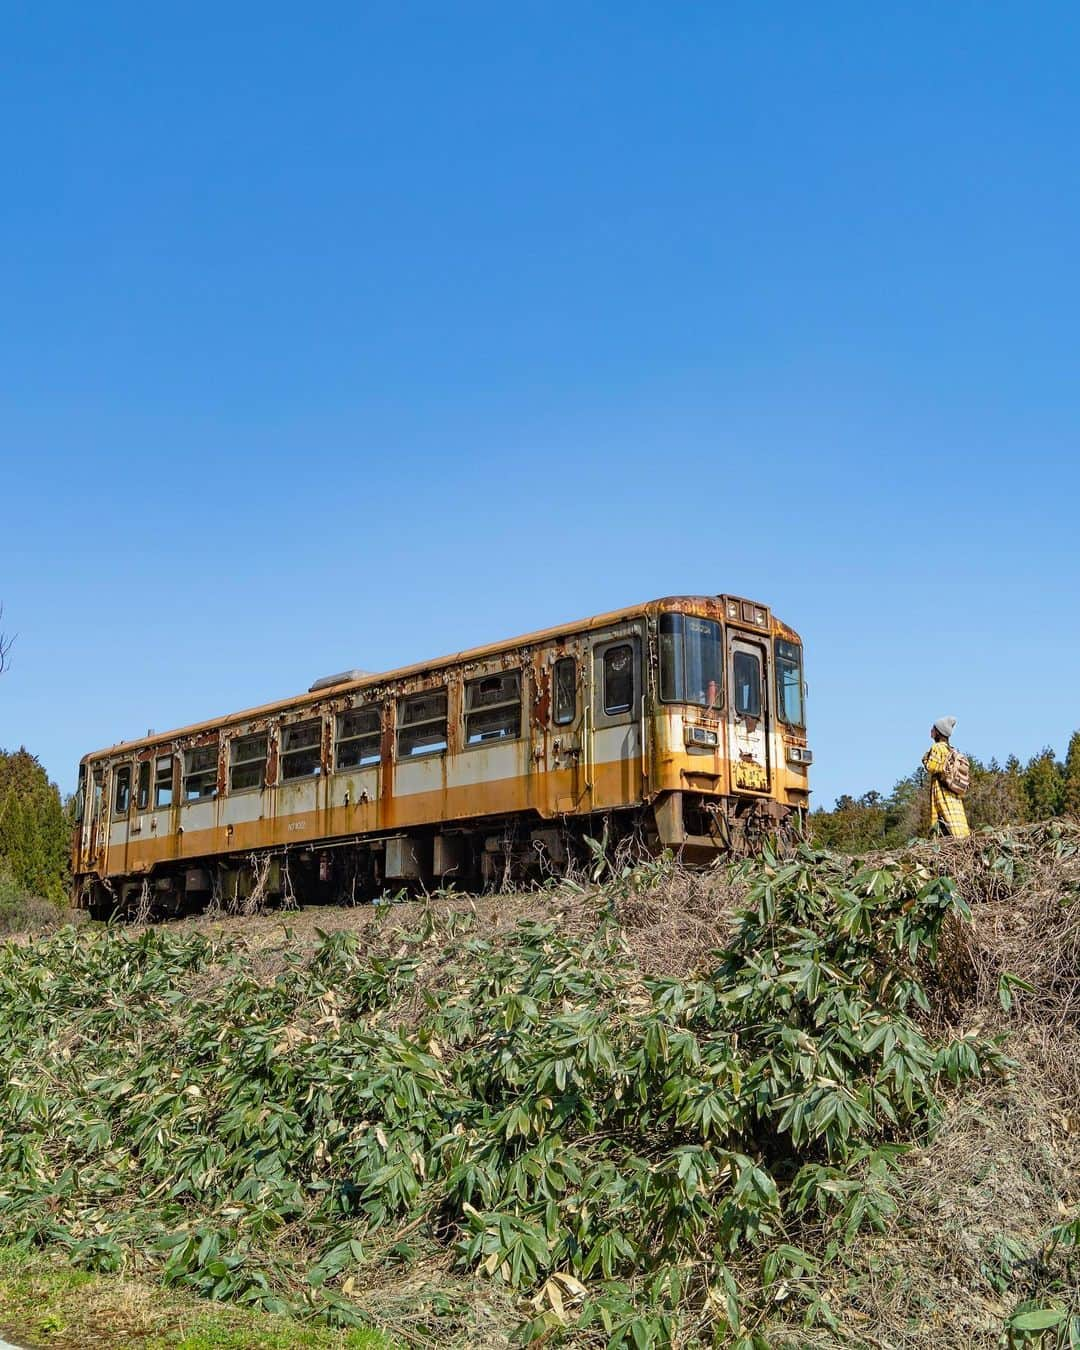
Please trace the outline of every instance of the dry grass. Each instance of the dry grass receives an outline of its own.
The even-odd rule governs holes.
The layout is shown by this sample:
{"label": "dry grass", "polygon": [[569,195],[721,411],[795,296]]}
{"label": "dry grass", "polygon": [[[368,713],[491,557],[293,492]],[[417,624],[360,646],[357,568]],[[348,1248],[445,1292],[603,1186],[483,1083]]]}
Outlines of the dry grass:
{"label": "dry grass", "polygon": [[645,975],[684,976],[705,967],[709,953],[727,941],[734,913],[745,894],[746,884],[732,877],[727,866],[695,872],[675,865],[644,884],[613,887],[610,881],[588,882],[573,880],[564,884],[523,891],[476,895],[447,891],[384,905],[324,905],[240,915],[202,914],[171,921],[180,931],[197,930],[210,937],[241,941],[249,953],[253,978],[270,980],[282,969],[287,952],[313,950],[325,933],[344,931],[359,934],[372,951],[394,951],[406,934],[413,934],[427,922],[438,931],[455,915],[475,915],[479,932],[493,939],[504,937],[524,921],[550,922],[568,933],[590,933],[605,916],[620,925],[629,949]]}
{"label": "dry grass", "polygon": [[[1054,821],[1044,825],[975,836],[926,855],[936,867],[950,872],[972,911],[972,923],[953,922],[947,931],[938,973],[941,1012],[952,1020],[977,1020],[1010,1035],[1010,1048],[1038,1070],[1045,1090],[1060,1104],[1080,1100],[1080,824]],[[1012,1007],[1003,1009],[1001,999],[1003,984]],[[1009,985],[1011,976],[1026,986]]]}
{"label": "dry grass", "polygon": [[1066,1125],[1053,1094],[1046,1094],[1039,1065],[1020,1059],[1013,1082],[991,1088],[952,1107],[934,1140],[912,1155],[900,1176],[900,1217],[887,1234],[861,1237],[846,1259],[856,1276],[852,1298],[839,1301],[841,1321],[872,1343],[923,1350],[945,1345],[991,1348],[1000,1345],[1003,1322],[1029,1282],[1022,1266],[1014,1270],[1017,1253],[1021,1262],[1038,1252],[1043,1235],[1079,1203],[1080,1136]]}
{"label": "dry grass", "polygon": [[54,931],[68,923],[80,923],[83,917],[75,911],[63,908],[43,898],[28,895],[9,903],[0,904],[0,937],[26,940]]}

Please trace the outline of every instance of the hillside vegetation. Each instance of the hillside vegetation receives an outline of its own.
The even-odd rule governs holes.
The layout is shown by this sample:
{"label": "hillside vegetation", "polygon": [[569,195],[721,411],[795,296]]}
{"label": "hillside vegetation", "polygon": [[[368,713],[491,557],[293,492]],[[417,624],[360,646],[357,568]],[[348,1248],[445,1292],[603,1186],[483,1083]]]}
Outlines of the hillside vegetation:
{"label": "hillside vegetation", "polygon": [[73,929],[0,948],[0,1033],[8,1073],[0,1093],[0,1242],[273,1315],[312,1317],[327,1328],[377,1326],[401,1344],[792,1345],[988,1346],[1080,1343],[1076,1277],[1080,958],[1080,828],[1065,822],[856,860],[812,849],[688,876],[666,861],[616,868],[597,851],[594,877],[527,896],[332,911],[271,916],[216,927],[206,921],[148,929]]}

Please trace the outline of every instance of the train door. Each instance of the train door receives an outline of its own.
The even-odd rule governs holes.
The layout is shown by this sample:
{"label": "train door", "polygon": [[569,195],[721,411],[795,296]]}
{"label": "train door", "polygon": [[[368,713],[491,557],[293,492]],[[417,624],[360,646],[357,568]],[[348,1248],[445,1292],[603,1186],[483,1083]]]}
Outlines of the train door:
{"label": "train door", "polygon": [[82,808],[79,867],[82,872],[103,867],[107,816],[104,807],[104,769],[100,764],[90,767]]}
{"label": "train door", "polygon": [[111,766],[108,783],[108,795],[105,805],[107,816],[106,836],[107,840],[106,867],[112,862],[113,870],[126,870],[126,857],[133,804],[133,764],[129,761]]}
{"label": "train door", "polygon": [[153,757],[149,752],[143,757],[135,762],[132,788],[133,800],[131,804],[132,809],[129,819],[129,839],[130,843],[146,842],[152,834],[152,816],[151,812]]}
{"label": "train door", "polygon": [[587,779],[591,786],[590,803],[593,811],[638,803],[643,797],[643,751],[641,639],[637,631],[593,643],[589,685],[586,691],[586,717]]}
{"label": "train door", "polygon": [[770,769],[768,757],[766,651],[762,643],[738,636],[731,639],[729,657],[728,745],[731,768],[731,787],[735,792],[768,792],[770,784]]}
{"label": "train door", "polygon": [[590,782],[588,772],[586,733],[588,717],[590,654],[585,643],[572,643],[553,655],[549,675],[543,679],[549,686],[548,715],[552,726],[547,738],[549,750],[547,767],[553,808],[561,815],[589,811]]}

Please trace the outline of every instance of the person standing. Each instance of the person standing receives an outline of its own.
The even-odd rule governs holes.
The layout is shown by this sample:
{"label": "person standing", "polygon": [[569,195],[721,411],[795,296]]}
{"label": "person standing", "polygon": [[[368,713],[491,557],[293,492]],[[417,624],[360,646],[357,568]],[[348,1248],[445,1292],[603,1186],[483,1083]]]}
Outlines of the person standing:
{"label": "person standing", "polygon": [[970,833],[962,796],[968,789],[969,767],[968,760],[951,746],[950,741],[957,720],[954,716],[937,719],[931,729],[932,745],[921,761],[930,778],[931,788],[931,833],[940,833],[955,838],[966,838]]}

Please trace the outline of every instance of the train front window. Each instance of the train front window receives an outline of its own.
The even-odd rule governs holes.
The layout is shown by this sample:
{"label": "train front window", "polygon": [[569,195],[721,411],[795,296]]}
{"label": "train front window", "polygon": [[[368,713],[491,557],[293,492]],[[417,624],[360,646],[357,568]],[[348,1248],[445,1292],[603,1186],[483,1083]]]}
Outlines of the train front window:
{"label": "train front window", "polygon": [[721,626],[717,621],[675,613],[664,613],[659,618],[660,694],[662,702],[696,705],[708,709],[719,709],[722,698],[722,641]]}
{"label": "train front window", "polygon": [[750,652],[735,651],[733,664],[735,715],[756,718],[761,716],[761,670],[759,658]]}
{"label": "train front window", "polygon": [[778,715],[783,722],[790,726],[800,728],[804,726],[802,657],[801,646],[777,639],[775,646]]}

